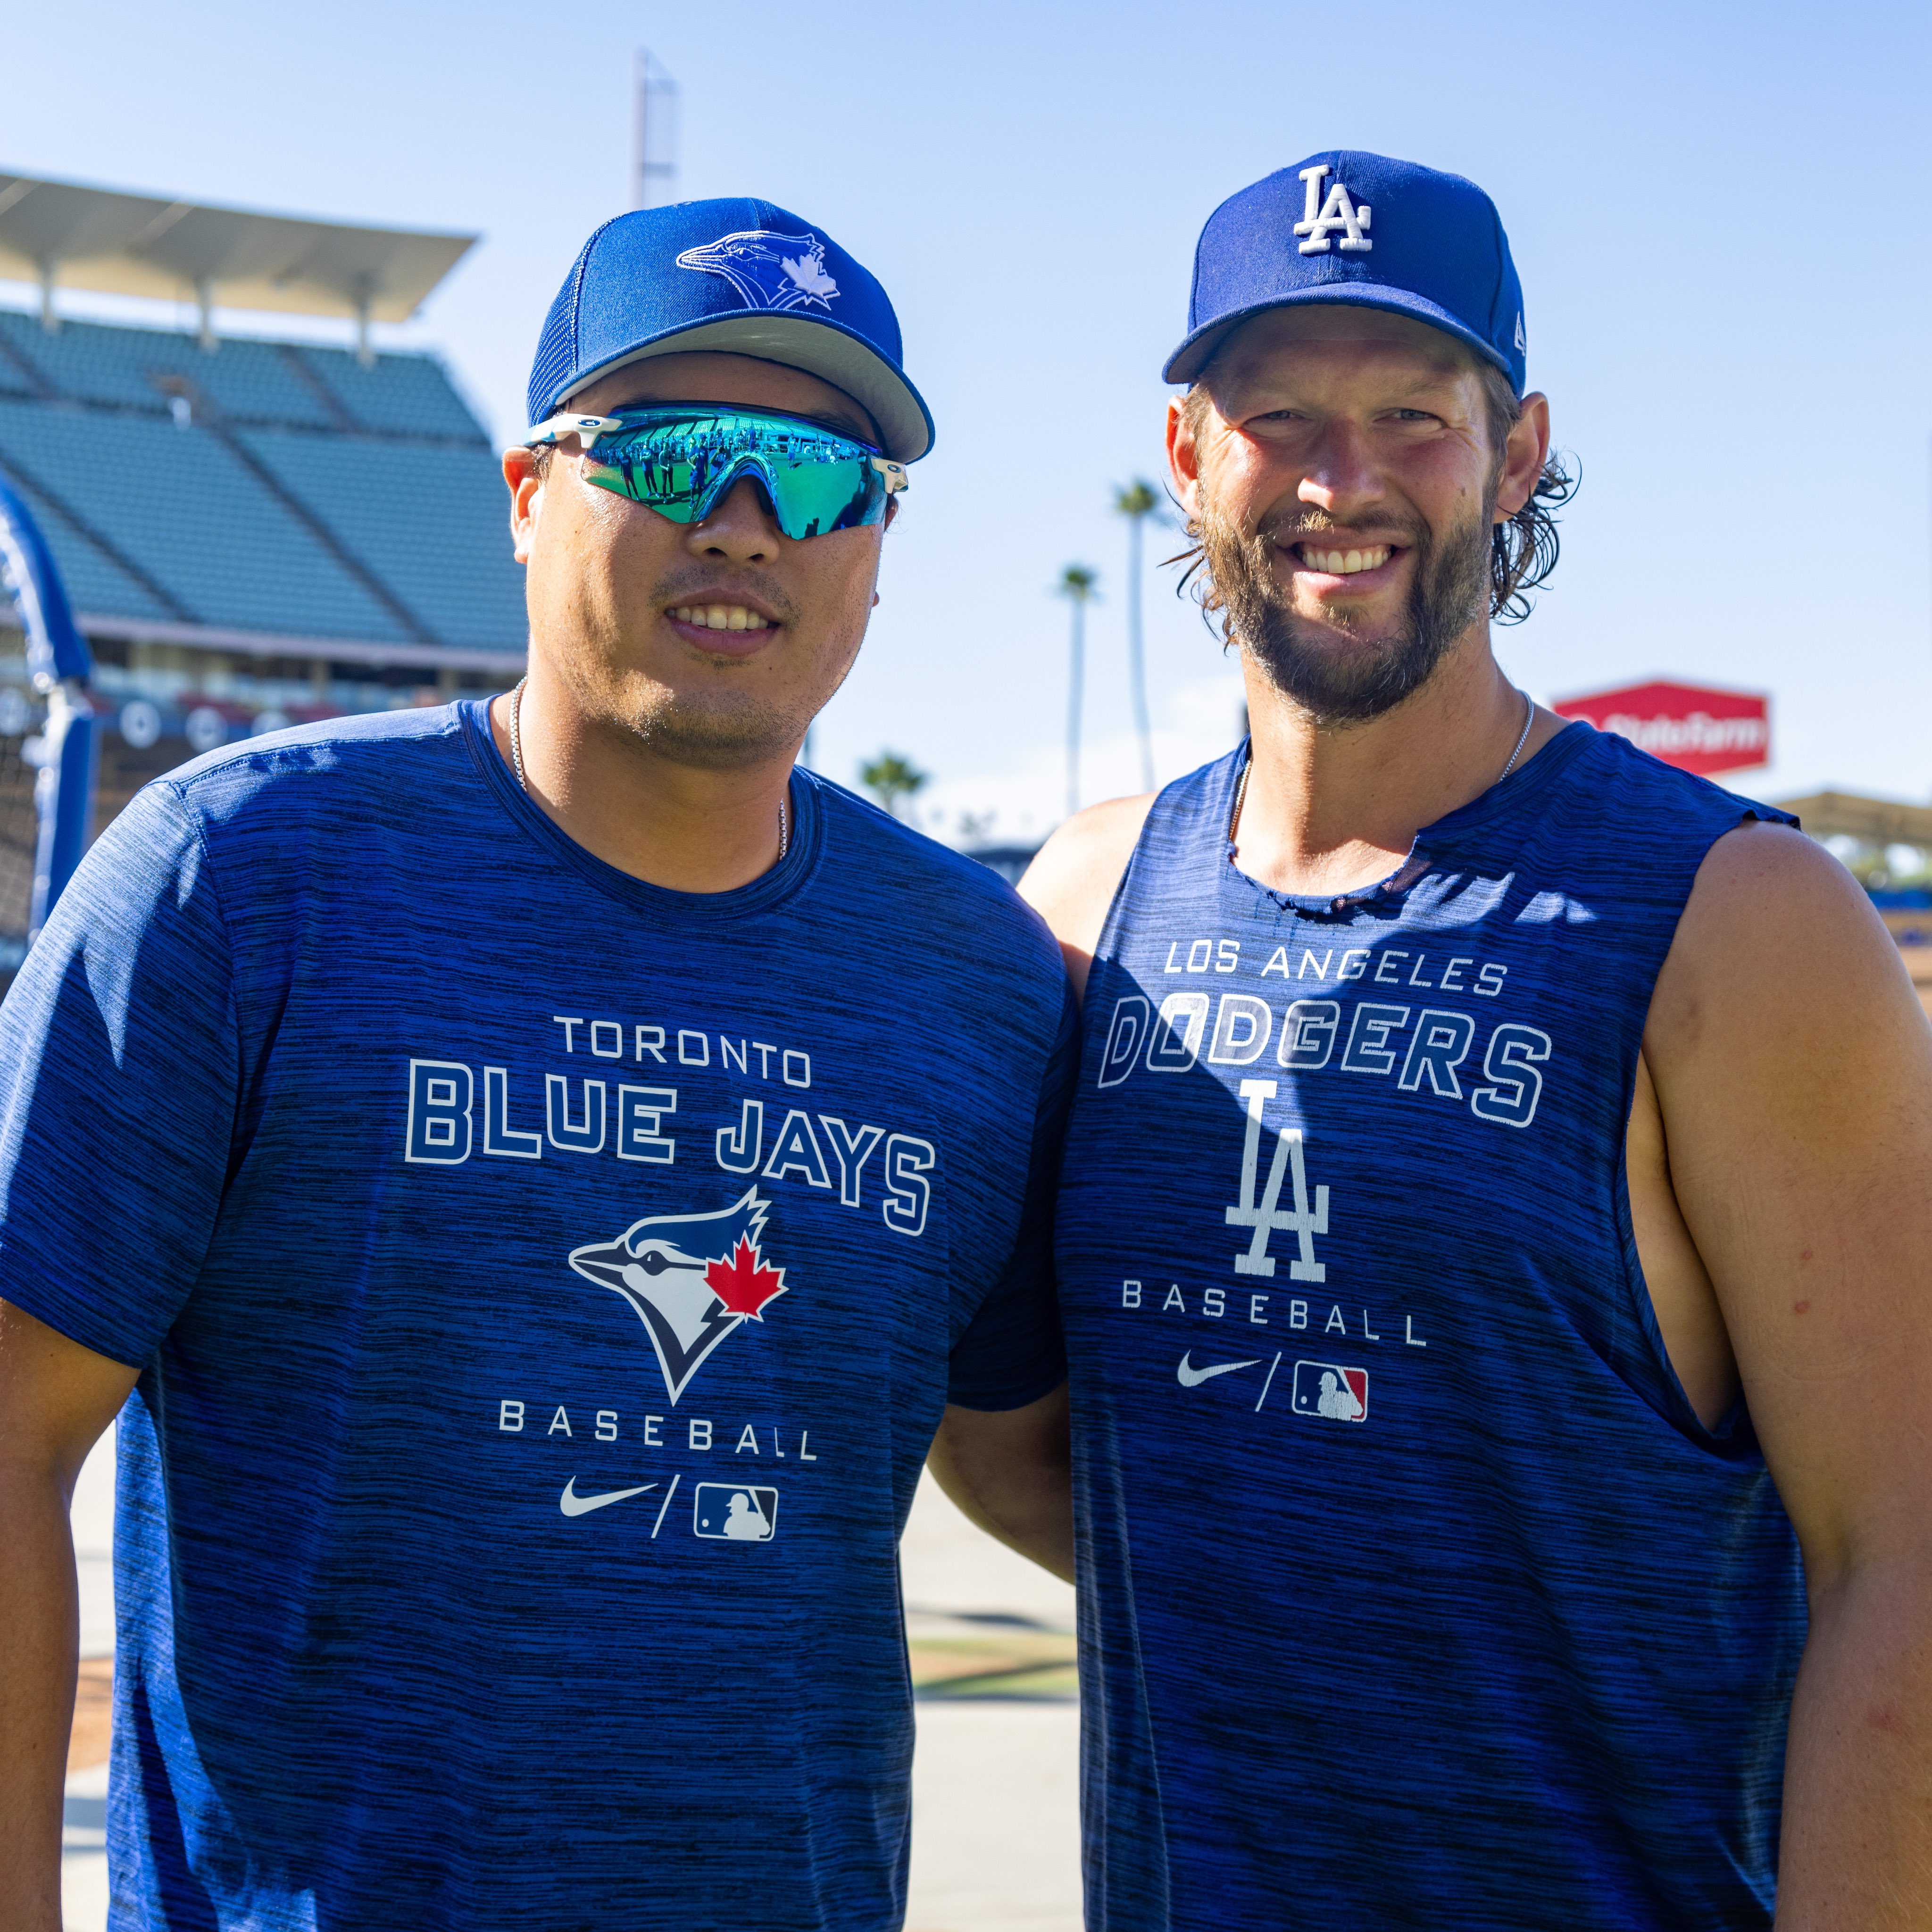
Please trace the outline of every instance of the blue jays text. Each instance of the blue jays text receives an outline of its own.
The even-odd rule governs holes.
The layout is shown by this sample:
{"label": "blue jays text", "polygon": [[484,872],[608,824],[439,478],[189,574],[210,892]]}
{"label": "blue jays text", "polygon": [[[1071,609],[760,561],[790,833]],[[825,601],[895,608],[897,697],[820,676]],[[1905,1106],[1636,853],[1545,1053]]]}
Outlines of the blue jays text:
{"label": "blue jays text", "polygon": [[[672,1166],[682,1137],[671,1130],[680,1105],[680,1088],[623,1078],[640,1062],[646,1076],[680,1066],[730,1073],[801,1090],[812,1088],[811,1057],[803,1051],[745,1038],[556,1015],[554,1047],[616,1063],[608,1075],[545,1073],[540,1127],[533,1096],[508,1067],[425,1058],[410,1060],[404,1159],[410,1163],[454,1167],[476,1156],[537,1161],[550,1153]],[[861,1210],[875,1205],[886,1228],[910,1238],[923,1234],[939,1151],[930,1138],[775,1100],[741,1095],[723,1124],[695,1127],[694,1135],[725,1172],[836,1191],[842,1205]]]}

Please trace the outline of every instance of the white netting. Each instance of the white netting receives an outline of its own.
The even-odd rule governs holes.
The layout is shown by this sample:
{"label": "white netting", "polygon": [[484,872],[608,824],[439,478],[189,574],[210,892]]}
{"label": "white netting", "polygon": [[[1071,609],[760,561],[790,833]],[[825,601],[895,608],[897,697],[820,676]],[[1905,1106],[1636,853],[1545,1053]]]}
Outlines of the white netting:
{"label": "white netting", "polygon": [[6,651],[10,639],[0,632],[0,986],[19,965],[26,950],[38,834],[34,789],[37,772],[22,752],[44,719],[44,707],[34,702],[26,686],[24,657]]}
{"label": "white netting", "polygon": [[36,774],[22,759],[20,736],[0,737],[0,974],[11,974],[24,958],[29,920],[38,838],[38,826],[34,788]]}
{"label": "white netting", "polygon": [[[40,822],[33,807],[33,782],[37,776],[22,752],[46,718],[46,705],[36,703],[27,679],[27,639],[0,621],[0,990],[27,955],[27,915],[33,907],[33,859],[40,842]],[[0,603],[0,614],[14,614],[6,603]]]}

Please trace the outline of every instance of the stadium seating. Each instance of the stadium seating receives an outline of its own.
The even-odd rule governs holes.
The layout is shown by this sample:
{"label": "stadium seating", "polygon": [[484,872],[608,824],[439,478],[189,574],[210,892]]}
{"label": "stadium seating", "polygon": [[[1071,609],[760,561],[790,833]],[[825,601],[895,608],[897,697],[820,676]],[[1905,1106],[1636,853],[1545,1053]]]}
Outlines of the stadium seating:
{"label": "stadium seating", "polygon": [[502,488],[488,439],[439,364],[429,356],[383,354],[364,368],[348,350],[229,337],[210,353],[193,334],[71,320],[50,333],[32,315],[0,309],[0,464],[40,518],[82,618],[168,624],[254,637],[503,652],[508,664],[525,640],[521,574],[508,553]]}
{"label": "stadium seating", "polygon": [[[0,468],[95,532],[160,593],[164,606],[182,622],[246,631],[399,642],[408,634],[382,605],[208,430],[195,424],[179,429],[166,418],[10,401],[0,404]],[[49,536],[64,574],[57,532]]]}
{"label": "stadium seating", "polygon": [[[362,439],[276,429],[239,431],[242,442],[273,470],[287,488],[387,585],[406,587],[408,608],[436,640],[452,646],[487,648],[502,640],[502,576],[512,576],[520,608],[521,575],[508,556],[507,493],[492,458],[464,443],[392,441],[383,450],[382,490],[368,489]],[[470,533],[487,531],[503,555],[499,570],[479,572]]]}

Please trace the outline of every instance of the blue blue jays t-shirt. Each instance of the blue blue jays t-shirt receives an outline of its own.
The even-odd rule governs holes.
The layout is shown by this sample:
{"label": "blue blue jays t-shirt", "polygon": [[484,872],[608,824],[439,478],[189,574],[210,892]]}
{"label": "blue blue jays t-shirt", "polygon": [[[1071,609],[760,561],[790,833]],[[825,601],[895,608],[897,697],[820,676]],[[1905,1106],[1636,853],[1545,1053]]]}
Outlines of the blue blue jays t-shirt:
{"label": "blue blue jays t-shirt", "polygon": [[110,1865],[116,1927],[896,1928],[902,1921],[911,1730],[896,1545],[941,1406],[1016,1407],[1055,1387],[1064,1367],[1043,1251],[1072,1034],[1058,952],[1001,882],[806,772],[796,775],[790,856],[742,890],[708,896],[655,889],[586,854],[520,794],[476,704],[303,729],[202,760],[144,790],[91,853],[0,1012],[9,1094],[0,1142],[0,1294],[82,1344],[142,1371],[121,1424]]}

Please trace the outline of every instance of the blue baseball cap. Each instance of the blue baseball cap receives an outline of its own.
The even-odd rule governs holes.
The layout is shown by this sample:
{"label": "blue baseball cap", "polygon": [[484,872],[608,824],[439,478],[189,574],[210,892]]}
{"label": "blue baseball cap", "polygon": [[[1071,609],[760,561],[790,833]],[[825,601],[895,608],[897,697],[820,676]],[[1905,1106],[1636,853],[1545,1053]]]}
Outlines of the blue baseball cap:
{"label": "blue baseball cap", "polygon": [[1326,151],[1267,177],[1225,201],[1208,220],[1197,246],[1187,335],[1162,370],[1168,382],[1194,382],[1234,326],[1264,310],[1306,302],[1364,307],[1408,315],[1451,334],[1508,375],[1519,396],[1525,391],[1526,348],[1521,287],[1499,215],[1487,194],[1464,178],[1364,152]]}
{"label": "blue baseball cap", "polygon": [[740,353],[799,368],[838,386],[864,407],[879,428],[886,456],[908,463],[927,453],[934,434],[930,411],[902,370],[902,333],[892,304],[878,280],[818,227],[766,201],[721,198],[626,213],[602,224],[588,239],[548,314],[537,346],[527,394],[530,423],[539,424],[594,379],[627,363],[665,353],[704,350]]}

